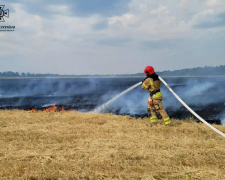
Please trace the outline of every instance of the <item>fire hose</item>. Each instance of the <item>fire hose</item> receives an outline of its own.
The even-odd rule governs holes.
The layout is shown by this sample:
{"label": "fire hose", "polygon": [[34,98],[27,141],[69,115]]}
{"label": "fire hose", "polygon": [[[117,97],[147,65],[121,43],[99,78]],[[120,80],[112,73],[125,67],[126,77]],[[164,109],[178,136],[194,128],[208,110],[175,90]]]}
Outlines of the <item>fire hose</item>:
{"label": "fire hose", "polygon": [[[225,134],[214,127],[207,122],[196,113],[181,99],[170,87],[160,76],[159,78],[169,90],[178,100],[183,105],[196,117],[202,122],[214,131],[224,137],[225,137]],[[120,97],[126,93],[137,87],[143,83],[141,82],[138,83],[132,86],[126,90],[122,92],[116,96],[99,107],[92,111],[90,112],[94,113],[103,111],[105,108],[115,101]]]}
{"label": "fire hose", "polygon": [[159,78],[169,90],[176,98],[179,102],[180,100],[180,103],[186,107],[190,112],[202,122],[214,131],[224,137],[225,137],[225,134],[214,127],[207,122],[195,112],[178,96],[170,87],[160,76]]}

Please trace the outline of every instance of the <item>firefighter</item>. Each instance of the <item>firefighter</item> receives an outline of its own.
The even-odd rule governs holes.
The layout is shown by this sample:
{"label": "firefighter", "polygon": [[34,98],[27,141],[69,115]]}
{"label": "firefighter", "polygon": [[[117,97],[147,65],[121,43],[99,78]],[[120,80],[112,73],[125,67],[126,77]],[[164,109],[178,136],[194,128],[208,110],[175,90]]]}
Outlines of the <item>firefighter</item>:
{"label": "firefighter", "polygon": [[148,100],[148,113],[150,110],[151,114],[150,121],[153,123],[158,122],[158,120],[156,112],[160,113],[165,124],[166,125],[170,124],[171,122],[171,121],[167,113],[163,107],[162,102],[163,96],[162,98],[162,93],[160,90],[161,82],[158,77],[158,76],[155,72],[153,67],[151,66],[147,66],[144,71],[145,75],[146,73],[146,77],[142,82],[142,87],[144,90],[148,90],[149,94],[150,92],[150,97]]}

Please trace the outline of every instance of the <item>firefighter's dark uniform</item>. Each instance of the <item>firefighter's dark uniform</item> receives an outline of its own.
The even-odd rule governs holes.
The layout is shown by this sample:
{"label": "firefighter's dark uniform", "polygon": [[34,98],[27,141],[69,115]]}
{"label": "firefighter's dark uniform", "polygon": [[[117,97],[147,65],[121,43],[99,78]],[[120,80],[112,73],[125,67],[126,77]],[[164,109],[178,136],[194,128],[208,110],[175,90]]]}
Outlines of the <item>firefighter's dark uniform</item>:
{"label": "firefighter's dark uniform", "polygon": [[171,121],[168,115],[163,107],[162,102],[162,98],[163,100],[162,94],[160,91],[161,82],[158,77],[158,75],[154,73],[149,76],[145,78],[142,84],[142,88],[145,90],[148,90],[149,93],[151,98],[148,99],[148,109],[150,109],[151,113],[150,121],[153,122],[157,122],[158,120],[156,113],[157,110],[161,115],[163,120],[166,125],[171,123]]}

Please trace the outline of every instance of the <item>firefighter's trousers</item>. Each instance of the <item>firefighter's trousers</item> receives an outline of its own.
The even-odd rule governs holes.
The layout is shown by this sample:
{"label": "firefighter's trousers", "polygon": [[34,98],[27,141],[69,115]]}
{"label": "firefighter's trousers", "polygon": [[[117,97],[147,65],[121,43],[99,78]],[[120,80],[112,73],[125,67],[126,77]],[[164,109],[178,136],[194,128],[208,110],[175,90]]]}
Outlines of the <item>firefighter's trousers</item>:
{"label": "firefighter's trousers", "polygon": [[157,122],[158,120],[156,113],[156,111],[160,113],[164,122],[166,125],[170,123],[171,123],[171,121],[169,117],[162,104],[162,99],[153,99],[149,98],[148,101],[148,109],[150,109],[151,115],[150,121],[153,122]]}

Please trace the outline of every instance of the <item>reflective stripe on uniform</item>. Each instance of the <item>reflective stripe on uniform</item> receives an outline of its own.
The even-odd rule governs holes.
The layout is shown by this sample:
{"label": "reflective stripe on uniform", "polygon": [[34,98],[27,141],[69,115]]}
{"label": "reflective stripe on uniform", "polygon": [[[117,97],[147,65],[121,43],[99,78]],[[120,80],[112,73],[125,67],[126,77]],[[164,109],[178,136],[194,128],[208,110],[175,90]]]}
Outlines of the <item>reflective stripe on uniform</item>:
{"label": "reflective stripe on uniform", "polygon": [[152,116],[150,119],[151,122],[158,122],[158,120],[157,116]]}
{"label": "reflective stripe on uniform", "polygon": [[171,123],[171,121],[169,117],[168,117],[164,119],[164,122],[166,125]]}
{"label": "reflective stripe on uniform", "polygon": [[152,89],[154,89],[154,85],[152,80],[150,78],[150,84]]}
{"label": "reflective stripe on uniform", "polygon": [[150,120],[153,119],[157,119],[157,116],[152,116],[150,119]]}
{"label": "reflective stripe on uniform", "polygon": [[154,98],[161,98],[162,96],[162,94],[163,93],[159,92],[155,94],[151,97]]}
{"label": "reflective stripe on uniform", "polygon": [[147,89],[149,87],[144,83],[142,84],[143,88],[143,89]]}

